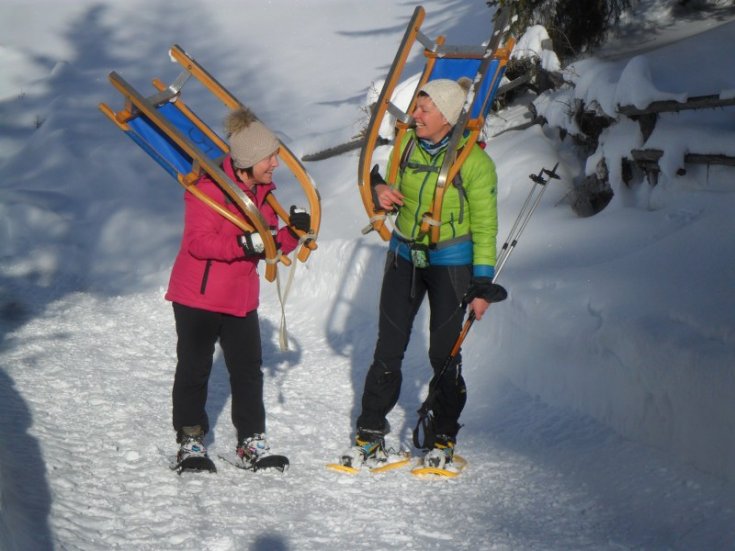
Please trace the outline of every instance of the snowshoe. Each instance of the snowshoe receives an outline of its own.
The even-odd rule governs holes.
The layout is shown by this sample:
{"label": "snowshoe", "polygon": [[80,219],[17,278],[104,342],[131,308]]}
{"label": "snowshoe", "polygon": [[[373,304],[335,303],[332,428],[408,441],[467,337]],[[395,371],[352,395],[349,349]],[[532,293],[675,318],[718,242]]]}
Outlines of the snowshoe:
{"label": "snowshoe", "polygon": [[180,461],[172,466],[172,470],[174,470],[180,475],[185,472],[205,472],[216,473],[217,471],[215,464],[210,458],[205,456],[206,457],[188,457]]}
{"label": "snowshoe", "polygon": [[274,469],[284,472],[290,464],[288,458],[282,455],[272,454],[264,434],[256,434],[251,437],[244,439],[237,447],[233,455],[220,455],[221,458],[239,468],[247,470],[256,471],[270,469]]}
{"label": "snowshoe", "polygon": [[205,434],[199,425],[192,427],[183,427],[179,432],[177,439],[180,445],[176,458],[176,462],[170,467],[179,474],[186,472],[216,472],[216,467],[208,455],[207,450],[203,442]]}
{"label": "snowshoe", "polygon": [[428,465],[424,459],[420,464],[412,469],[411,473],[416,476],[433,475],[441,477],[447,477],[451,478],[459,476],[463,472],[467,465],[467,461],[462,457],[456,454],[455,453],[452,462],[446,464],[441,468]]}
{"label": "snowshoe", "polygon": [[466,460],[454,453],[455,442],[445,437],[438,437],[433,449],[429,450],[423,458],[421,464],[411,470],[413,475],[434,475],[448,477],[455,477],[459,475],[466,466]]}
{"label": "snowshoe", "polygon": [[391,450],[386,450],[383,436],[367,431],[361,431],[355,440],[355,444],[342,454],[338,463],[327,464],[327,469],[356,475],[364,466],[374,473],[382,472],[404,466],[410,462],[410,455],[406,452],[395,452]]}

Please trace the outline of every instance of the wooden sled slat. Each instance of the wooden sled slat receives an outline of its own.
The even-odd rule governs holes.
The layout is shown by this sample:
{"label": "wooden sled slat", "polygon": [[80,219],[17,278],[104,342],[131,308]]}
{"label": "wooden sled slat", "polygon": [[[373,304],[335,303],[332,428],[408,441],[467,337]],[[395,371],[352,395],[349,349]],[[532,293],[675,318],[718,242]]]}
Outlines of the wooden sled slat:
{"label": "wooden sled slat", "polygon": [[415,10],[402,40],[397,54],[389,71],[387,78],[374,109],[367,131],[367,136],[360,155],[358,173],[358,185],[365,208],[371,224],[370,228],[378,232],[384,240],[390,239],[390,230],[385,224],[386,212],[373,203],[370,181],[370,173],[372,161],[372,155],[377,143],[380,125],[388,109],[392,93],[397,85],[408,56],[419,32],[425,16],[425,10],[419,5]]}

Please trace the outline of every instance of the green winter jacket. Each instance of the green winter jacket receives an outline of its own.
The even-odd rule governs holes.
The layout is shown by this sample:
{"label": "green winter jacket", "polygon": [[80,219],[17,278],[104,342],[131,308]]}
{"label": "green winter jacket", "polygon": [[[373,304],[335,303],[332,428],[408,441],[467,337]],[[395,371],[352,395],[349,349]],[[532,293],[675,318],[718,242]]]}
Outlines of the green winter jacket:
{"label": "green winter jacket", "polygon": [[[492,277],[496,260],[496,242],[498,226],[497,209],[497,179],[494,161],[476,144],[472,144],[472,150],[460,170],[460,191],[454,183],[446,185],[443,201],[439,241],[430,252],[430,262],[435,265],[473,264],[475,275]],[[414,130],[409,130],[400,144],[402,156],[411,139],[415,142],[408,158],[402,161],[403,168],[399,168],[395,186],[404,196],[404,205],[399,208],[395,224],[401,237],[429,245],[429,235],[418,238],[423,215],[432,209],[438,176],[445,154],[445,150],[432,157],[419,145]],[[467,136],[460,141],[458,152],[467,142]],[[396,245],[396,249],[405,257],[408,253]],[[400,241],[394,236],[392,243]]]}

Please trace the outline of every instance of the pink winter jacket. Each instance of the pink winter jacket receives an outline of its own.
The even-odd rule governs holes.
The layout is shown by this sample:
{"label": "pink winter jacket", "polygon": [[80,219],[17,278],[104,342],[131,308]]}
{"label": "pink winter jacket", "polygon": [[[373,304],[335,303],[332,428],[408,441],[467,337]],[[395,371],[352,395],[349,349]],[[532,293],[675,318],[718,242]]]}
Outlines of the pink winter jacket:
{"label": "pink winter jacket", "polygon": [[[257,271],[258,258],[246,257],[236,238],[244,232],[236,226],[189,193],[185,193],[185,216],[184,231],[180,248],[171,273],[166,299],[190,307],[242,317],[257,308],[259,303],[259,275]],[[236,178],[228,154],[223,163],[223,170],[248,196],[257,206],[267,224],[274,230],[278,228],[278,218],[271,206],[266,203],[266,196],[275,189],[275,184],[257,184],[251,192]],[[225,195],[209,176],[204,174],[196,184],[201,191],[234,213],[241,216],[237,208]],[[283,253],[287,254],[296,248],[298,241],[284,226],[277,232],[276,239]]]}

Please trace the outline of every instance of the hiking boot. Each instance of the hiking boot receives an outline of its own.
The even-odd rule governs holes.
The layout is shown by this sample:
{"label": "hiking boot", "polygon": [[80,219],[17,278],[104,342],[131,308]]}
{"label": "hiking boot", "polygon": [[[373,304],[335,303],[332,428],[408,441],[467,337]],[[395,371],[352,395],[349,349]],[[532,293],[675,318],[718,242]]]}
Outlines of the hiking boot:
{"label": "hiking boot", "polygon": [[200,425],[183,427],[178,431],[177,440],[180,446],[177,456],[177,463],[181,464],[185,460],[192,458],[203,458],[208,459],[207,450],[203,442],[205,434]]}
{"label": "hiking boot", "polygon": [[238,445],[236,449],[236,454],[244,464],[249,464],[254,465],[264,458],[271,455],[270,448],[266,439],[265,434],[254,434],[253,436],[245,438]]}
{"label": "hiking boot", "polygon": [[441,469],[445,469],[451,466],[453,460],[455,443],[453,439],[445,435],[437,435],[434,446],[424,457],[424,465],[430,467]]}
{"label": "hiking boot", "polygon": [[377,431],[360,430],[356,436],[354,445],[343,453],[340,459],[341,464],[348,467],[359,468],[367,461],[384,462],[388,458],[385,449],[384,437],[382,433]]}

